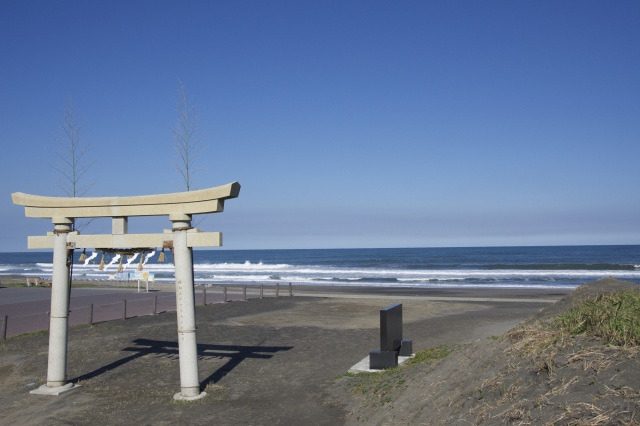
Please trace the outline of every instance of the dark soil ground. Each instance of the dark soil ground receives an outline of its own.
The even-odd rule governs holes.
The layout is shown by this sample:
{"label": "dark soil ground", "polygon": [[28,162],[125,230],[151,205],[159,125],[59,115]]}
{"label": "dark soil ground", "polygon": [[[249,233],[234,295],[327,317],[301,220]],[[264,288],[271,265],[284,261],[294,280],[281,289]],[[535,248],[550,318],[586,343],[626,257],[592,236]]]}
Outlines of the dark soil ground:
{"label": "dark soil ground", "polygon": [[[518,302],[519,292],[511,293],[510,299],[470,297],[458,292],[449,299],[440,301],[406,295],[378,294],[369,297],[362,291],[351,297],[284,297],[215,304],[197,308],[200,381],[209,396],[193,403],[174,402],[171,396],[179,390],[179,370],[175,314],[171,313],[72,327],[69,334],[68,357],[68,378],[82,387],[57,397],[28,394],[46,381],[48,334],[43,332],[14,337],[0,343],[0,424],[7,424],[336,424],[364,419],[359,413],[360,402],[349,390],[347,370],[379,345],[379,309],[391,303],[404,303],[404,337],[412,338],[416,349],[481,339],[481,352],[476,354],[463,350],[453,356],[463,357],[448,370],[430,367],[409,376],[424,377],[405,386],[422,399],[422,391],[442,380],[448,391],[424,403],[407,402],[406,408],[416,409],[406,420],[420,419],[418,412],[441,409],[449,401],[471,401],[475,390],[454,387],[453,383],[484,372],[479,365],[494,365],[496,372],[506,364],[498,359],[491,361],[492,351],[506,349],[509,343],[490,340],[486,337],[503,333],[549,304],[542,301],[555,296],[549,293],[537,295],[541,302],[532,302],[533,294],[527,294],[527,302]],[[398,393],[396,402],[367,410],[370,422],[386,422],[387,407],[403,410],[405,397]],[[464,361],[464,353],[469,353],[470,360]]]}
{"label": "dark soil ground", "polygon": [[611,280],[602,280],[580,288],[561,301],[548,307],[499,338],[484,339],[468,344],[453,346],[450,355],[441,360],[396,369],[381,375],[344,376],[336,382],[344,394],[354,398],[346,424],[471,424],[621,425],[640,424],[640,348],[605,345],[598,337],[564,336],[560,339],[546,327],[556,316],[585,299],[601,293],[631,289],[638,289],[638,285]]}

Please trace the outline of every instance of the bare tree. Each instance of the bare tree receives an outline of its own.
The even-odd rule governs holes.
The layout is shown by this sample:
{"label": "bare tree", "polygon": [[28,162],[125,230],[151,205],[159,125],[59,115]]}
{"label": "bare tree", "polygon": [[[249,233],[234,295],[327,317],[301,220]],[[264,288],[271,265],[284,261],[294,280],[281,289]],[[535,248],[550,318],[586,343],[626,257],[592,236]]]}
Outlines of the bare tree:
{"label": "bare tree", "polygon": [[[57,163],[53,165],[54,169],[58,171],[61,178],[58,184],[63,191],[70,197],[78,197],[82,196],[94,185],[95,181],[87,181],[87,173],[92,165],[87,162],[86,155],[88,146],[82,141],[80,134],[81,127],[77,119],[74,115],[70,97],[65,104],[64,118],[61,121],[62,134],[57,136],[58,150],[56,151]],[[74,229],[79,230],[85,228],[91,221],[89,220],[80,222],[76,220],[74,224]]]}
{"label": "bare tree", "polygon": [[178,154],[178,160],[176,166],[184,181],[187,191],[193,190],[193,178],[196,171],[194,167],[194,163],[199,155],[199,140],[196,135],[196,123],[198,116],[197,109],[193,101],[189,96],[184,85],[179,81],[178,88],[177,111],[177,121],[173,131],[175,139],[175,148]]}
{"label": "bare tree", "polygon": [[86,161],[87,146],[82,141],[80,135],[81,126],[75,117],[72,110],[71,99],[68,99],[65,106],[64,117],[61,122],[61,126],[63,131],[62,135],[58,137],[58,150],[56,154],[58,161],[53,167],[58,171],[61,176],[60,187],[69,197],[78,197],[83,195],[93,186],[95,182],[86,182],[86,175],[91,166]]}

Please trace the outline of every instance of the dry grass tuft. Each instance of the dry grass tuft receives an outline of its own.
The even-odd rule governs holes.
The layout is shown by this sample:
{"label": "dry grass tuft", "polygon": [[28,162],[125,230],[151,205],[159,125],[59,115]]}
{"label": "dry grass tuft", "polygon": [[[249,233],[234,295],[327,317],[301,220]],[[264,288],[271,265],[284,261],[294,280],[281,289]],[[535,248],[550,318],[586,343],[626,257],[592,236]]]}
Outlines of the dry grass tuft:
{"label": "dry grass tuft", "polygon": [[566,359],[569,364],[578,362],[582,362],[582,370],[587,370],[592,369],[596,371],[602,371],[610,367],[617,357],[615,352],[606,353],[598,348],[591,348],[589,349],[580,351],[568,356]]}
{"label": "dry grass tuft", "polygon": [[554,386],[545,396],[546,398],[553,396],[562,395],[566,395],[570,386],[574,385],[575,383],[579,382],[580,378],[576,376],[566,381],[562,381],[559,385]]}
{"label": "dry grass tuft", "polygon": [[613,395],[621,397],[625,399],[640,399],[640,391],[627,386],[622,387],[617,389],[611,388],[610,386],[604,385],[608,392]]}
{"label": "dry grass tuft", "polygon": [[558,330],[548,327],[540,323],[536,323],[532,325],[517,327],[508,332],[505,336],[512,345],[509,350],[513,349],[528,354],[536,354],[541,352],[560,340],[563,340],[563,334],[558,332]]}

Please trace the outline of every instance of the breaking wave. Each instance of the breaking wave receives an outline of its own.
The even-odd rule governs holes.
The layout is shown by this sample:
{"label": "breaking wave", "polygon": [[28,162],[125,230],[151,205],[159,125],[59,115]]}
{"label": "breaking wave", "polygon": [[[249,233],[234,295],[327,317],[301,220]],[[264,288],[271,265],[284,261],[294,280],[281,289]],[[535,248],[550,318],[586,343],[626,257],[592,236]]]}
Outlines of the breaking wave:
{"label": "breaking wave", "polygon": [[[502,265],[498,264],[486,265],[484,269],[432,269],[364,267],[342,267],[311,265],[295,265],[284,263],[247,262],[241,263],[200,263],[194,264],[195,281],[201,284],[246,284],[273,283],[278,281],[312,285],[369,286],[442,287],[467,287],[471,286],[494,287],[512,287],[543,288],[574,287],[589,281],[609,277],[636,281],[640,281],[640,269],[635,265],[619,265],[605,264],[589,265],[567,264],[545,265]],[[73,269],[75,278],[98,279],[106,279],[118,269],[116,264],[103,271],[99,270],[97,264],[84,265],[76,264]],[[174,267],[171,263],[147,263],[145,270],[155,275],[156,281],[173,281]],[[37,263],[37,268],[43,276],[51,275],[52,263]],[[135,271],[137,264],[132,264],[123,271]]]}

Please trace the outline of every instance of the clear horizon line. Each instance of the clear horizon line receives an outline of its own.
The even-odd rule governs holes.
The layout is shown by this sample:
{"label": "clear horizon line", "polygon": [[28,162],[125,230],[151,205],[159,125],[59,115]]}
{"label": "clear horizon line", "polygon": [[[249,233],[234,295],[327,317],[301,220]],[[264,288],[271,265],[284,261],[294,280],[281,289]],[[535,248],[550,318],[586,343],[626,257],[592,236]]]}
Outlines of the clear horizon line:
{"label": "clear horizon line", "polygon": [[[557,244],[535,245],[497,245],[443,246],[406,246],[384,247],[345,247],[323,248],[250,248],[238,249],[212,248],[204,248],[194,249],[194,251],[277,251],[300,250],[378,250],[401,249],[456,249],[479,248],[532,248],[555,247],[615,247],[640,246],[640,242],[636,244]],[[42,253],[53,252],[49,249],[35,249],[24,251],[2,251],[1,253]],[[95,249],[92,251],[101,251]]]}

